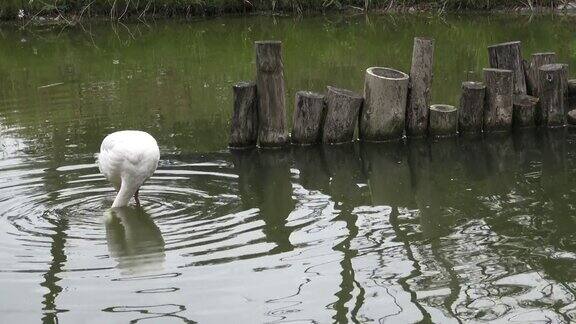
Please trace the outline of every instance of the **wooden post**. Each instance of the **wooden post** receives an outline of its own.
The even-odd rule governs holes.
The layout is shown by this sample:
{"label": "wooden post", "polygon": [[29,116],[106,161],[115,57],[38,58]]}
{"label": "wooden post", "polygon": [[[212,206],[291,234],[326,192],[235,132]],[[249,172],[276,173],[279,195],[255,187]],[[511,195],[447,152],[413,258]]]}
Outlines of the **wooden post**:
{"label": "wooden post", "polygon": [[326,98],[326,113],[322,136],[322,143],[336,144],[354,141],[354,132],[357,123],[358,117],[363,101],[363,96],[348,90],[328,86]]}
{"label": "wooden post", "polygon": [[535,126],[535,114],[536,106],[539,100],[538,98],[532,96],[524,95],[515,95],[513,101],[513,128],[527,128]]}
{"label": "wooden post", "polygon": [[521,41],[516,41],[512,42],[498,44],[488,47],[490,64],[491,68],[511,70],[513,74],[514,94],[526,94],[526,84],[522,59],[521,48]]}
{"label": "wooden post", "polygon": [[430,98],[433,74],[434,40],[427,38],[417,38],[414,39],[410,77],[409,81],[410,85],[410,89],[406,114],[406,132],[407,136],[414,137],[425,136],[427,133]]}
{"label": "wooden post", "polygon": [[297,91],[295,98],[295,107],[293,121],[292,141],[294,144],[311,145],[319,142],[321,131],[321,124],[324,111],[324,95],[308,91]]}
{"label": "wooden post", "polygon": [[513,107],[513,75],[512,71],[499,69],[484,69],[484,73],[486,88],[486,93],[483,118],[483,126],[484,132],[507,131],[511,130]]}
{"label": "wooden post", "polygon": [[459,130],[460,134],[471,133],[482,133],[483,115],[486,87],[482,82],[462,82],[462,93],[460,101],[460,108],[458,113],[459,119]]}
{"label": "wooden post", "polygon": [[232,148],[245,148],[255,146],[257,142],[258,130],[258,120],[257,101],[256,84],[253,82],[246,82],[242,81],[233,86],[233,94],[234,102],[233,113],[230,132],[229,147]]}
{"label": "wooden post", "polygon": [[556,63],[556,54],[553,52],[548,52],[544,53],[536,53],[532,54],[530,63],[527,67],[526,75],[527,91],[528,94],[533,96],[538,97],[538,88],[537,90],[538,82],[538,69],[543,65]]}
{"label": "wooden post", "polygon": [[564,92],[562,78],[564,74],[563,70],[564,68],[562,64],[548,64],[540,67],[539,70],[539,83],[538,87],[540,92],[540,99],[538,120],[541,124],[543,126],[553,127],[564,126],[565,122],[564,107]]}
{"label": "wooden post", "polygon": [[257,82],[256,80],[259,103],[258,109],[259,115],[259,144],[263,147],[276,147],[283,146],[286,142],[288,137],[286,126],[285,89],[283,70],[282,49],[282,45],[280,41],[255,41],[256,54]]}
{"label": "wooden post", "polygon": [[446,137],[453,136],[457,134],[458,121],[458,110],[454,106],[441,104],[437,104],[435,105],[431,105],[429,109],[430,110],[429,117],[429,131],[432,136],[437,137]]}
{"label": "wooden post", "polygon": [[400,71],[388,68],[376,67],[371,67],[366,70],[364,92],[365,102],[360,121],[360,139],[366,141],[382,141],[401,138],[405,127],[406,105],[409,79],[408,75]]}

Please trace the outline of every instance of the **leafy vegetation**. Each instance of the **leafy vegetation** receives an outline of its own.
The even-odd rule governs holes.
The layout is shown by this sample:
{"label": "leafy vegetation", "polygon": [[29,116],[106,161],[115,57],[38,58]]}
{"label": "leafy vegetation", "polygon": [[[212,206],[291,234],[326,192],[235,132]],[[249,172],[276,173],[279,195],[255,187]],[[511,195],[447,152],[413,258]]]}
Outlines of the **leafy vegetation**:
{"label": "leafy vegetation", "polygon": [[342,9],[361,10],[412,10],[416,9],[445,11],[466,10],[478,10],[513,9],[524,8],[533,10],[544,7],[549,8],[555,8],[559,5],[568,3],[570,0],[1,0],[0,5],[0,19],[11,19],[42,16],[65,16],[77,18],[87,16],[108,16],[112,19],[120,19],[130,17],[161,16],[186,16],[209,15],[224,13],[243,13],[263,11],[300,13]]}

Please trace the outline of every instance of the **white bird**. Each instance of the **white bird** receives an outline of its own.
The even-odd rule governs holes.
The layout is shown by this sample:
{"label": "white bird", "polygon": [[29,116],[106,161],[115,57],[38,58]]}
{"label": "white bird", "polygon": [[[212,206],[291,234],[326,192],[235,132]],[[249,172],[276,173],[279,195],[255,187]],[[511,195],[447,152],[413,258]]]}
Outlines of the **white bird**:
{"label": "white bird", "polygon": [[126,130],[112,133],[105,137],[101,145],[100,152],[97,157],[97,163],[100,171],[112,184],[118,193],[112,205],[113,208],[126,206],[133,195],[138,206],[140,204],[138,196],[139,189],[146,180],[151,177],[157,167],[160,156],[159,148],[155,139],[149,134],[142,131]]}

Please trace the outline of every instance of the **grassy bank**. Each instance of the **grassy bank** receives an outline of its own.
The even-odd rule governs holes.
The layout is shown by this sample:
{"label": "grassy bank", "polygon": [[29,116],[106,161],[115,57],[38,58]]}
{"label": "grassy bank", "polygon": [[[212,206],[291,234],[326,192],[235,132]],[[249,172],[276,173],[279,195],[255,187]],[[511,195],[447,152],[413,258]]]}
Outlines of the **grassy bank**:
{"label": "grassy bank", "polygon": [[560,5],[568,3],[568,0],[1,0],[0,5],[0,19],[5,20],[24,18],[47,16],[53,17],[58,16],[78,17],[95,16],[105,16],[114,19],[133,17],[169,16],[184,16],[215,15],[229,13],[271,12],[286,13],[295,13],[318,12],[347,9],[352,10],[396,11],[409,10],[429,10],[450,11],[473,10],[522,9],[534,10],[538,8],[555,8]]}

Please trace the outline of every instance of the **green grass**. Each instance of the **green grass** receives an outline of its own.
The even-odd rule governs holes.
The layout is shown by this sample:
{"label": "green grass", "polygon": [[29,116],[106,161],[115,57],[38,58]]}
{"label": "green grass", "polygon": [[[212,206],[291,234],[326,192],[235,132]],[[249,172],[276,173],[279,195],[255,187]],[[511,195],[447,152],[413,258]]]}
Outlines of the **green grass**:
{"label": "green grass", "polygon": [[554,7],[568,0],[1,0],[0,5],[0,18],[5,20],[16,19],[20,10],[24,10],[27,16],[55,16],[60,15],[77,16],[107,16],[113,19],[141,16],[184,16],[213,15],[225,13],[243,13],[259,11],[269,11],[295,13],[316,12],[342,9],[383,10],[400,10],[414,7],[432,10],[489,10],[509,8]]}

